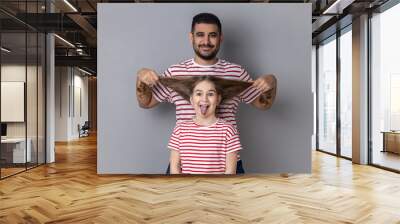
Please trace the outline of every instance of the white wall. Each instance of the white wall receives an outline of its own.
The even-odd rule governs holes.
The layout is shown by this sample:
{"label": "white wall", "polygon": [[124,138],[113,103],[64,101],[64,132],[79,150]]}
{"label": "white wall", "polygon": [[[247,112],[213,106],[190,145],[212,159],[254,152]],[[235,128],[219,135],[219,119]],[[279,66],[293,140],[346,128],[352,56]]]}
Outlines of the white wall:
{"label": "white wall", "polygon": [[68,132],[69,102],[68,103],[69,98],[68,91],[69,93],[68,87],[70,83],[70,77],[68,71],[68,67],[56,67],[55,70],[55,141],[68,141]]}
{"label": "white wall", "polygon": [[[88,77],[78,70],[71,67],[56,67],[55,88],[55,141],[67,141],[79,138],[78,128],[78,124],[83,125],[84,122],[88,120]],[[79,111],[79,107],[76,106],[81,104],[81,114]]]}
{"label": "white wall", "polygon": [[[71,118],[72,125],[71,134],[74,138],[78,138],[79,136],[78,130],[77,128],[78,124],[83,125],[85,121],[88,121],[88,77],[86,76],[81,76],[82,73],[78,73],[78,76],[76,73],[77,70],[75,70],[74,81],[73,85],[74,87],[74,94],[73,98],[75,102],[73,102],[74,106],[73,110],[72,111],[72,120]],[[81,110],[80,112],[79,110],[79,106]],[[80,94],[80,99],[79,97]]]}
{"label": "white wall", "polygon": [[[1,81],[6,81],[4,82],[11,81],[26,82],[26,74],[31,75],[36,75],[36,66],[29,66],[25,67],[25,65],[17,64],[10,64],[6,65],[1,65]],[[26,122],[7,122],[7,137],[25,137],[25,130]],[[36,114],[30,113],[35,109],[37,105],[36,104],[32,105],[27,105],[33,107],[28,110],[28,122],[36,121]],[[29,88],[27,95],[28,96],[28,102],[33,101],[29,99],[30,96],[36,98],[36,89]],[[34,128],[36,131],[36,125],[30,124],[29,123],[28,128]],[[28,77],[29,82],[31,82],[32,77]],[[31,132],[28,129],[28,137]],[[3,111],[7,108],[2,108]],[[31,89],[34,92],[30,92]],[[36,85],[36,83],[33,84]],[[31,116],[34,115],[34,117]]]}
{"label": "white wall", "polygon": [[[25,64],[23,65],[14,64],[10,65],[2,65],[1,68],[1,81],[18,81],[25,82],[26,69]],[[25,123],[23,122],[11,122],[7,123],[7,136],[10,137],[24,137],[25,135]],[[31,74],[32,67],[28,65],[28,74]],[[3,108],[0,110],[4,110],[7,108]]]}
{"label": "white wall", "polygon": [[312,55],[311,62],[311,73],[312,71],[311,83],[313,98],[313,128],[312,141],[311,139],[312,145],[312,150],[316,150],[316,111],[317,113],[316,106],[316,99],[317,101],[316,94],[317,91],[316,88],[316,47],[314,44],[312,47],[312,52],[311,57]]}

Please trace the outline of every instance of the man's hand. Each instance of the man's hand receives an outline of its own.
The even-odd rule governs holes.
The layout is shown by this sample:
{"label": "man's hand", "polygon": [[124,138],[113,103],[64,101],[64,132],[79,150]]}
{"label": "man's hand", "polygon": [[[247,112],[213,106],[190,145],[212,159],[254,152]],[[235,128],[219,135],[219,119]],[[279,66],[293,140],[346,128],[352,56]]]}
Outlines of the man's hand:
{"label": "man's hand", "polygon": [[137,74],[138,76],[138,81],[142,82],[147,85],[147,86],[152,87],[159,81],[159,77],[155,71],[151,69],[145,68],[143,68],[139,70]]}
{"label": "man's hand", "polygon": [[151,108],[157,105],[159,102],[153,97],[151,87],[152,87],[158,82],[159,78],[155,71],[150,69],[144,68],[140,69],[137,73],[136,90],[136,94],[138,102],[140,107],[145,108]]}
{"label": "man's hand", "polygon": [[252,105],[259,109],[264,110],[265,110],[269,109],[272,105],[275,99],[277,87],[277,81],[274,75],[270,74],[268,75],[264,75],[255,80],[252,86],[262,92],[263,93],[252,102]]}
{"label": "man's hand", "polygon": [[268,75],[264,75],[258,78],[254,81],[252,86],[257,89],[264,93],[268,91],[276,86],[276,79],[274,75],[270,74]]}

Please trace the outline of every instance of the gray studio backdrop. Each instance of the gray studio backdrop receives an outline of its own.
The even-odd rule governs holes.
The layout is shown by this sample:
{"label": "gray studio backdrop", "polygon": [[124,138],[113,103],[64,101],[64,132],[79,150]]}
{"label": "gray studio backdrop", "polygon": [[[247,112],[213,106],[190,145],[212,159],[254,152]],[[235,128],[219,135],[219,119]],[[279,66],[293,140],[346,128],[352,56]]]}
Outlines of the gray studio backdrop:
{"label": "gray studio backdrop", "polygon": [[247,173],[271,173],[280,172],[309,173],[311,169],[311,140],[313,124],[313,100],[311,90],[311,4],[250,4],[244,3],[192,4],[116,4],[105,3],[98,6],[98,174],[148,174],[165,173],[169,159],[169,152],[166,146],[175,124],[175,106],[165,103],[149,110],[143,109],[138,106],[135,93],[136,72],[143,67],[152,68],[161,73],[170,65],[193,57],[193,50],[188,38],[192,17],[199,12],[210,12],[216,14],[221,20],[225,39],[218,57],[243,65],[253,78],[270,73],[277,75],[279,85],[275,105],[269,111],[260,111],[247,104],[241,105],[239,112],[239,128],[244,149],[241,153]]}

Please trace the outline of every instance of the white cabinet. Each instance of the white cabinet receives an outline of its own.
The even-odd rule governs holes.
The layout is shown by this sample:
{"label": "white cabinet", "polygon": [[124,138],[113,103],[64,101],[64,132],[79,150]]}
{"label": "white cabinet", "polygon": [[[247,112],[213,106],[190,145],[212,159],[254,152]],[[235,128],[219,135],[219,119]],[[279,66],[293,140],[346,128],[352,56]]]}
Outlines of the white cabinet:
{"label": "white cabinet", "polygon": [[32,142],[30,138],[27,139],[27,143],[26,152],[25,149],[25,138],[6,138],[8,139],[3,139],[1,140],[1,144],[8,147],[12,147],[12,163],[20,163],[31,162],[32,160],[32,154],[31,152]]}

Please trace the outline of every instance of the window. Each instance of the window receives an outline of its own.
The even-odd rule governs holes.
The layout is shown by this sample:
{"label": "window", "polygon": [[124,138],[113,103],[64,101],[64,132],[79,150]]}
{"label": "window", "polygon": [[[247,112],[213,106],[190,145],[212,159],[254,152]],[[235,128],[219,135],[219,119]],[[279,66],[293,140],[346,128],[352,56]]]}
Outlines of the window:
{"label": "window", "polygon": [[340,154],[345,157],[352,158],[352,38],[351,25],[342,31],[340,38],[340,123],[340,144],[341,142],[340,150]]}
{"label": "window", "polygon": [[318,149],[332,153],[336,153],[336,36],[333,36],[324,43],[320,44],[318,50],[318,123]]}
{"label": "window", "polygon": [[400,20],[400,6],[399,4],[379,14],[374,14],[371,20],[371,60],[371,102],[371,127],[372,153],[371,155],[373,164],[397,170],[400,170],[400,82],[400,65],[399,61],[400,43],[400,30],[397,28]]}

